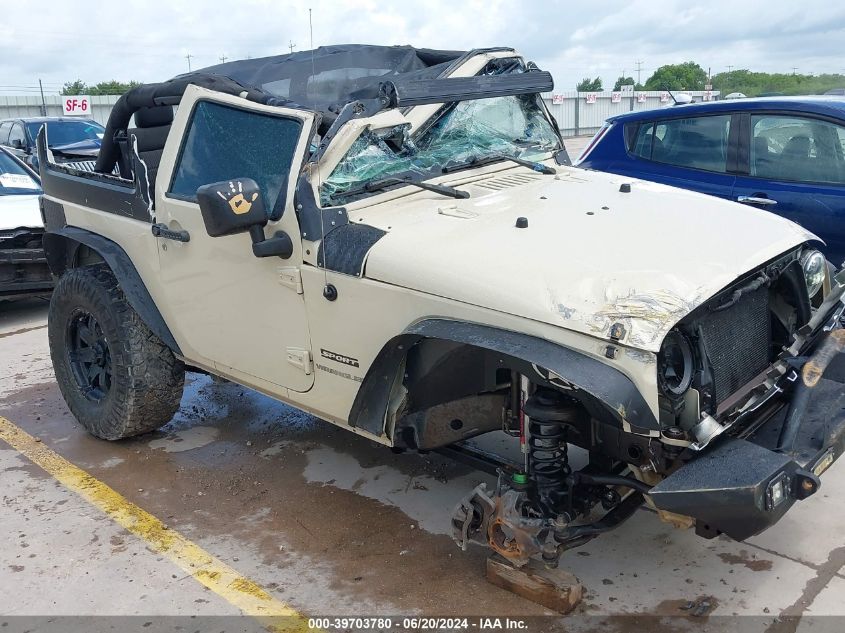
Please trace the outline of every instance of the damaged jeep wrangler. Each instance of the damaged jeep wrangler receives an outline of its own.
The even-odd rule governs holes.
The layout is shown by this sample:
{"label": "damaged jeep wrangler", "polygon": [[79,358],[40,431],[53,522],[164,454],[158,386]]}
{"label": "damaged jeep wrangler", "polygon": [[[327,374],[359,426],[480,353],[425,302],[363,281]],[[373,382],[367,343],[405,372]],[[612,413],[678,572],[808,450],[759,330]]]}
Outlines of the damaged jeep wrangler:
{"label": "damaged jeep wrangler", "polygon": [[[389,447],[415,451],[443,450],[499,475],[495,490],[479,485],[458,505],[452,520],[457,543],[482,542],[518,566],[534,557],[554,566],[563,552],[621,524],[645,503],[671,524],[695,528],[700,535],[746,539],[775,524],[794,503],[818,492],[821,475],[843,452],[845,425],[841,362],[844,277],[816,249],[817,237],[776,215],[699,194],[571,167],[557,125],[540,95],[553,89],[552,77],[508,48],[456,51],[353,45],[227,63],[130,90],[114,106],[93,173],[53,161],[43,128],[38,140],[46,255],[58,282],[49,309],[49,342],[58,383],[72,413],[92,434],[110,441],[151,431],[167,423],[179,408],[186,369],[214,374],[250,387]],[[511,455],[493,455],[469,438],[492,432],[506,433],[516,448]],[[573,447],[586,459],[576,469]]]}

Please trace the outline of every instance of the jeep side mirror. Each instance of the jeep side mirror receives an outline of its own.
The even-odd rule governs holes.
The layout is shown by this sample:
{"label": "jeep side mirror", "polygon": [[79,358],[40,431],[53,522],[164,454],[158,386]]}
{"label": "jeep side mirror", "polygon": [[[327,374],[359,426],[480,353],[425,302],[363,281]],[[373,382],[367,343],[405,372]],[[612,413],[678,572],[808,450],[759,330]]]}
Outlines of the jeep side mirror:
{"label": "jeep side mirror", "polygon": [[261,228],[267,224],[268,219],[260,190],[256,182],[248,178],[239,178],[205,185],[197,189],[197,199],[207,232],[212,237],[216,237],[241,233],[249,231],[254,227]]}
{"label": "jeep side mirror", "polygon": [[12,146],[14,149],[21,150],[26,150],[25,145],[23,140],[18,138],[12,140]]}
{"label": "jeep side mirror", "polygon": [[235,178],[235,179],[208,184],[197,189],[197,199],[207,232],[211,238],[249,232],[252,242],[253,253],[257,257],[279,256],[286,259],[291,256],[293,249],[292,241],[286,233],[279,231],[270,239],[265,238],[263,228],[269,221],[258,184],[251,178]]}

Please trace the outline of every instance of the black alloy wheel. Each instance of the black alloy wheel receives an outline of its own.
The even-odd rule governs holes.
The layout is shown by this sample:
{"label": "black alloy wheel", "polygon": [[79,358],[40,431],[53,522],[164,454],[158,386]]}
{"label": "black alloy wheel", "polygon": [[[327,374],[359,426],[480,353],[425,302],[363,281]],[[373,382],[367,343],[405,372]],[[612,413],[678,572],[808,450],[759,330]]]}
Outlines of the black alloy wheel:
{"label": "black alloy wheel", "polygon": [[98,403],[107,396],[112,384],[112,370],[111,355],[108,341],[97,319],[90,313],[84,310],[77,310],[71,316],[67,329],[67,346],[68,360],[74,377],[78,386],[86,398]]}

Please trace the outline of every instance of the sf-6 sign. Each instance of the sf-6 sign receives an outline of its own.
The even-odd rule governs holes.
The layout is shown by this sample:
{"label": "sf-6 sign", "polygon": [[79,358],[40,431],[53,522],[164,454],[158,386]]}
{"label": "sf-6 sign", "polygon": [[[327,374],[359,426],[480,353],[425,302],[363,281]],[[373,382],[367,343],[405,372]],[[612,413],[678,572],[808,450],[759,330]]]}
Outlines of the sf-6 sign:
{"label": "sf-6 sign", "polygon": [[76,96],[67,96],[63,97],[63,116],[91,116],[91,101],[90,96],[74,95]]}

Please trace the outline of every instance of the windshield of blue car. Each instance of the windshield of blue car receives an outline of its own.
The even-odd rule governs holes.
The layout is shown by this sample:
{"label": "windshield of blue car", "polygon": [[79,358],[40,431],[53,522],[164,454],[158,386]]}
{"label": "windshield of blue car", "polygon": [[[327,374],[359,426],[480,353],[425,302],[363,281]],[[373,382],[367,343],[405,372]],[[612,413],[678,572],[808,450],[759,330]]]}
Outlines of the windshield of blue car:
{"label": "windshield of blue car", "polygon": [[38,183],[27,170],[23,167],[14,159],[4,152],[0,151],[0,196],[13,195],[34,195],[42,193],[41,189]]}
{"label": "windshield of blue car", "polygon": [[548,117],[540,95],[529,95],[497,97],[453,103],[444,107],[428,126],[412,134],[408,124],[380,130],[365,130],[353,144],[320,188],[321,205],[326,206],[348,203],[351,197],[346,192],[356,189],[356,198],[370,193],[360,194],[361,187],[371,181],[394,177],[423,180],[441,175],[443,166],[453,164],[483,162],[486,157],[503,155],[532,160],[543,160],[562,147],[555,127]]}
{"label": "windshield of blue car", "polygon": [[[47,121],[47,139],[50,147],[57,147],[85,141],[93,141],[102,139],[105,129],[102,125],[93,121],[74,121]],[[27,122],[26,127],[31,139],[34,141],[44,122]]]}

